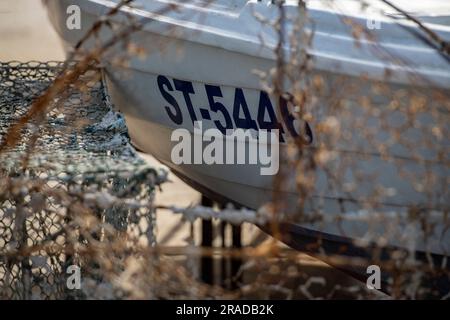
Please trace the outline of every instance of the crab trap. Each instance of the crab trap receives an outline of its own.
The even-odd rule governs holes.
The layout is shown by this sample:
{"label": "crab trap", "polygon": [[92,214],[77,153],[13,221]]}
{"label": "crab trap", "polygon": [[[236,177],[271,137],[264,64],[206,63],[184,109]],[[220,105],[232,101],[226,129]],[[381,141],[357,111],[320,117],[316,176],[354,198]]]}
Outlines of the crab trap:
{"label": "crab trap", "polygon": [[[93,69],[83,74],[77,82],[66,86],[62,94],[47,103],[44,111],[38,114],[32,109],[39,104],[40,95],[47,89],[62,69],[71,67],[62,63],[0,63],[0,133],[2,148],[0,161],[0,299],[52,299],[89,297],[89,289],[94,294],[105,282],[105,268],[113,272],[122,265],[105,256],[119,250],[124,251],[155,244],[153,199],[155,186],[164,181],[164,172],[156,170],[139,158],[129,142],[126,125],[122,116],[113,110],[98,70]],[[75,290],[77,285],[76,272],[80,270],[88,285],[85,291]],[[8,135],[12,126],[17,130],[17,134]]]}

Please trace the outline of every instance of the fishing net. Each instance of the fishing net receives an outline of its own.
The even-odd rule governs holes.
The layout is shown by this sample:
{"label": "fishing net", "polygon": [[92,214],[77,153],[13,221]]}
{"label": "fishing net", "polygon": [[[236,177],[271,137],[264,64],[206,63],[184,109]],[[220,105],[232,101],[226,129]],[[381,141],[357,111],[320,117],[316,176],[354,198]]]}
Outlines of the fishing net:
{"label": "fishing net", "polygon": [[[355,273],[364,274],[368,265],[380,266],[384,275],[383,284],[394,297],[424,298],[435,295],[448,297],[450,276],[448,260],[449,238],[449,112],[450,108],[448,90],[421,74],[421,62],[401,60],[398,52],[388,50],[382,41],[355,18],[348,17],[342,24],[353,37],[352,49],[366,51],[387,65],[379,79],[373,74],[358,73],[349,77],[349,70],[339,65],[336,70],[320,70],[314,52],[315,35],[314,28],[302,28],[315,22],[300,5],[300,17],[288,18],[280,4],[277,23],[296,26],[278,38],[278,47],[290,46],[291,50],[287,53],[278,52],[274,80],[266,75],[264,80],[275,95],[282,97],[288,102],[280,102],[281,115],[288,110],[295,120],[297,132],[282,151],[280,170],[275,187],[280,191],[274,201],[277,205],[275,212],[286,213],[282,219],[289,218],[313,230],[320,230],[326,233],[315,237],[305,243],[299,243],[296,247],[318,254],[346,256],[345,263],[353,264]],[[293,196],[285,192],[288,184],[298,192]],[[407,74],[402,82],[398,78],[399,69]],[[330,234],[341,236],[337,242]],[[301,229],[297,234],[307,235]],[[362,262],[354,257],[364,257]]]}
{"label": "fishing net", "polygon": [[[80,82],[68,85],[61,95],[51,101],[41,115],[28,120],[20,132],[20,141],[12,148],[4,148],[0,154],[0,299],[100,299],[145,298],[313,298],[325,295],[330,298],[371,296],[364,287],[344,279],[337,287],[333,281],[335,272],[316,261],[303,257],[299,266],[298,253],[286,249],[272,250],[260,243],[265,237],[245,248],[230,248],[225,243],[225,224],[219,221],[240,225],[246,222],[264,224],[268,217],[250,210],[168,207],[169,211],[182,214],[183,218],[173,231],[186,223],[193,225],[200,219],[212,220],[215,229],[221,229],[223,243],[210,248],[195,246],[194,235],[190,233],[187,247],[162,247],[156,244],[154,195],[155,188],[166,180],[166,171],[151,168],[139,158],[130,144],[124,119],[120,114],[114,111],[98,70],[94,69],[83,75]],[[26,63],[13,62],[0,64],[0,127],[3,144],[7,138],[8,129],[19,122],[64,68],[71,68],[71,64],[34,62]],[[78,267],[81,282],[78,288],[74,277]],[[317,269],[328,270],[325,275],[316,276]]]}
{"label": "fishing net", "polygon": [[[284,34],[280,26],[287,21],[279,1],[279,17],[273,21],[261,21],[279,32],[275,68],[260,71],[262,86],[276,102],[277,118],[284,120],[289,137],[280,150],[280,171],[274,180],[272,201],[259,210],[164,207],[170,211],[182,214],[184,218],[173,230],[177,230],[186,220],[192,225],[187,248],[169,248],[156,245],[155,226],[155,208],[152,203],[155,187],[165,180],[165,174],[145,165],[130,146],[124,119],[113,110],[98,70],[90,70],[48,103],[42,111],[25,120],[24,116],[33,102],[53,81],[60,71],[72,66],[60,63],[0,64],[0,128],[3,142],[16,138],[5,134],[12,125],[20,123],[20,142],[0,153],[0,298],[7,298],[275,298],[381,297],[372,291],[368,294],[364,285],[369,265],[381,267],[383,288],[396,298],[449,297],[448,231],[449,227],[449,91],[417,77],[413,63],[399,66],[410,71],[410,83],[399,84],[392,77],[392,70],[385,70],[384,79],[373,80],[364,75],[351,77],[314,68],[314,62],[307,49],[311,44],[315,32],[305,33],[306,12],[302,12],[293,29]],[[330,275],[317,275],[318,265],[303,266],[297,252],[283,248],[276,240],[267,245],[257,242],[253,248],[230,248],[226,243],[224,227],[217,219],[240,225],[245,222],[255,224],[297,249],[311,253],[337,267],[344,267],[364,282],[362,286],[342,281],[335,284],[337,271],[328,268]],[[211,219],[221,234],[221,245],[210,248],[196,248],[192,227],[198,219]],[[220,286],[206,286],[198,282],[198,273],[222,262],[221,270],[234,269],[234,274],[227,279],[212,280],[217,274],[211,274],[206,282]],[[73,266],[81,267],[83,283],[81,290],[72,290],[67,281]],[[115,32],[117,42],[124,40],[128,51],[141,51],[127,42],[127,33]],[[363,45],[357,38],[373,41],[369,34],[355,37],[355,47]],[[354,32],[362,28],[351,21],[345,21]],[[396,56],[388,55],[384,60],[397,64]],[[288,43],[291,49],[288,55],[281,51]],[[384,48],[374,47],[382,55]],[[113,65],[122,63],[111,58]]]}

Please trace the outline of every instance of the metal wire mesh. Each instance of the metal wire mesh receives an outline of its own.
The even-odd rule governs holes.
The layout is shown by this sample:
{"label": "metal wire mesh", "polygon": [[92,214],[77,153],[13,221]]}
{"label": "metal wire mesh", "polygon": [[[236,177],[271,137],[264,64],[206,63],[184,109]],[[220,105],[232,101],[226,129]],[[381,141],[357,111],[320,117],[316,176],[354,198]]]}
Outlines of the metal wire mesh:
{"label": "metal wire mesh", "polygon": [[[163,178],[163,174],[150,167],[141,160],[130,145],[124,120],[120,114],[114,112],[102,83],[98,77],[98,70],[85,75],[81,86],[69,86],[66,97],[53,101],[45,119],[30,122],[22,133],[22,141],[15,147],[0,154],[0,299],[54,299],[80,296],[80,292],[68,290],[66,284],[67,277],[66,270],[69,265],[85,265],[83,277],[87,277],[99,267],[80,254],[90,243],[105,242],[120,239],[126,243],[136,243],[146,246],[155,244],[152,203],[155,185]],[[0,63],[0,136],[4,137],[8,128],[26,112],[31,104],[50,84],[64,65],[61,63]]]}

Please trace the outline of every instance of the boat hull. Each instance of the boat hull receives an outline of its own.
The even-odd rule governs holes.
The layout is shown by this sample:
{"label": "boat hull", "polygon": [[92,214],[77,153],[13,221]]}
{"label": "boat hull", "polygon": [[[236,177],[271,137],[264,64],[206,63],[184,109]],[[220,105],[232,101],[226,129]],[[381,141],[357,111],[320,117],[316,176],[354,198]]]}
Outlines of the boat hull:
{"label": "boat hull", "polygon": [[[312,132],[307,148],[317,148],[322,145],[334,156],[327,164],[317,169],[315,182],[306,200],[299,202],[298,182],[292,173],[282,182],[279,194],[288,214],[302,213],[298,219],[299,225],[315,232],[402,248],[411,251],[422,251],[446,256],[450,250],[450,234],[447,229],[448,222],[443,214],[448,208],[447,188],[449,172],[448,164],[433,161],[435,151],[426,149],[419,152],[422,162],[415,160],[411,153],[400,146],[393,145],[391,151],[402,163],[387,161],[376,147],[386,141],[385,131],[377,130],[377,117],[361,113],[361,96],[368,96],[376,108],[384,109],[391,102],[390,97],[372,93],[379,80],[364,79],[357,76],[323,70],[314,70],[314,74],[326,80],[327,91],[317,96],[316,109],[311,111],[316,120],[309,125]],[[267,72],[276,65],[274,59],[232,51],[220,45],[213,46],[147,31],[139,31],[131,36],[131,41],[143,47],[147,55],[144,59],[132,58],[126,67],[111,61],[122,54],[122,47],[115,48],[104,63],[108,88],[114,104],[124,113],[132,141],[140,150],[152,154],[196,188],[228,201],[256,209],[273,200],[275,175],[261,175],[262,164],[206,164],[203,160],[196,164],[174,164],[172,152],[180,141],[172,139],[175,129],[187,129],[195,140],[194,120],[200,121],[204,130],[226,128],[231,122],[231,129],[237,129],[237,120],[245,118],[244,124],[248,127],[279,123],[284,132],[278,145],[281,154],[288,154],[286,141],[290,138],[290,126],[300,130],[306,124],[302,122],[290,123],[277,112],[278,99],[265,93],[261,79],[254,70]],[[83,32],[69,32],[61,26],[65,21],[64,1],[51,1],[47,2],[52,12],[51,19],[68,48],[75,44]],[[327,168],[339,169],[339,163],[352,162],[354,172],[362,174],[358,181],[358,186],[349,193],[344,187],[354,181],[354,176],[342,177],[338,185],[331,188]],[[341,127],[347,128],[351,138],[332,141],[320,136],[316,125],[337,117]],[[414,86],[394,81],[386,83],[392,92],[422,93],[439,108],[439,102],[432,98],[433,87]],[[420,176],[431,171],[436,180],[428,184],[426,194],[404,179],[404,171]],[[425,233],[418,221],[410,221],[411,208],[424,208],[430,213],[427,219],[434,227],[431,233]],[[358,92],[340,98],[344,103],[346,112],[341,114],[330,107],[330,96],[343,89],[343,85]],[[369,146],[354,122],[358,116],[365,117],[366,125],[373,125],[375,142]],[[395,192],[374,198],[378,184],[386,186]],[[448,138],[438,139],[431,137],[432,144],[445,147],[449,145]],[[238,138],[236,147],[250,151],[248,141]],[[408,140],[413,141],[421,135],[413,130],[407,133]],[[237,104],[242,110],[244,103],[248,109],[247,117],[235,110]],[[92,22],[99,16],[87,10],[86,19]],[[432,125],[434,120],[425,117],[420,124]],[[308,215],[323,217],[319,222],[311,222]],[[444,197],[430,200],[429,196],[444,192]],[[448,93],[436,87],[439,94],[449,99]],[[393,111],[391,120],[395,127],[397,121]],[[209,143],[202,141],[203,147]]]}

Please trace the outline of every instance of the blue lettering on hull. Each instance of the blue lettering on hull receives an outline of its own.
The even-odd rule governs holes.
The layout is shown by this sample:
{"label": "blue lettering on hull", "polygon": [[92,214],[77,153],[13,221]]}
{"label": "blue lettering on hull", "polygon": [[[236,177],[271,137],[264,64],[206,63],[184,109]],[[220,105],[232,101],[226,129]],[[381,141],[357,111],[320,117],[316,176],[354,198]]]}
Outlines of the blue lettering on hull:
{"label": "blue lettering on hull", "polygon": [[[161,95],[167,103],[164,107],[170,120],[177,125],[182,125],[184,121],[183,114],[180,105],[184,105],[189,116],[188,120],[193,124],[195,121],[202,120],[212,121],[217,129],[225,134],[227,129],[252,129],[256,131],[264,129],[267,130],[278,129],[280,133],[280,142],[285,142],[285,128],[292,137],[296,138],[300,135],[296,130],[294,124],[295,117],[289,112],[288,105],[292,100],[292,97],[287,99],[280,96],[280,112],[284,127],[278,119],[271,100],[267,92],[263,91],[259,91],[259,100],[256,115],[256,119],[253,119],[250,111],[249,106],[242,88],[234,88],[234,100],[232,108],[228,108],[223,103],[223,94],[220,86],[205,84],[204,88],[207,100],[208,109],[202,107],[194,106],[192,100],[198,92],[195,91],[193,83],[189,81],[175,79],[171,79],[160,74],[157,78],[158,87]],[[304,129],[302,133],[303,140],[308,144],[312,143],[312,131],[308,123],[305,122]],[[177,101],[174,95],[176,91],[182,94],[184,101]]]}

